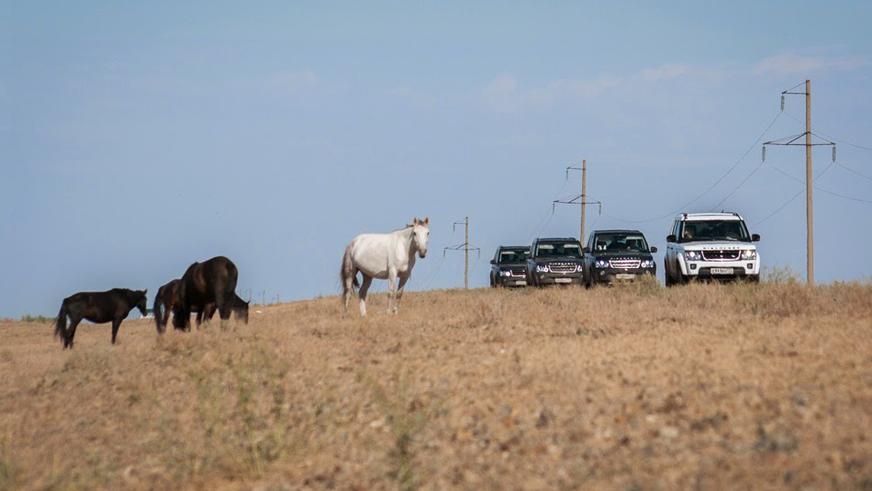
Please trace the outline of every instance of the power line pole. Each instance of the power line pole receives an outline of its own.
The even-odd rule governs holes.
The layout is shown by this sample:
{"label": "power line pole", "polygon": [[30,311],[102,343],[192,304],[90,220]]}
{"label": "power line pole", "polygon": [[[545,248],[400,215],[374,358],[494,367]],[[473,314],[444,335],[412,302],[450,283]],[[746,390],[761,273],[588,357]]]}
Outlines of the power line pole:
{"label": "power line pole", "polygon": [[[464,249],[464,288],[468,290],[468,273],[469,269],[468,254],[469,250],[467,246]],[[468,216],[464,219],[465,231],[465,237],[464,244],[469,244],[469,221]]]}
{"label": "power line pole", "polygon": [[581,212],[580,221],[580,228],[579,241],[584,242],[585,221],[586,209],[586,160],[583,158],[582,165],[581,197],[581,203],[580,208]]}
{"label": "power line pole", "polygon": [[456,225],[464,225],[464,242],[454,246],[448,246],[443,248],[443,258],[448,251],[458,251],[462,250],[464,253],[464,288],[468,290],[469,284],[468,280],[469,272],[469,251],[473,250],[478,252],[480,258],[480,248],[476,247],[470,247],[469,236],[469,218],[467,215],[464,220],[452,223],[452,230],[456,231]]}
{"label": "power line pole", "polygon": [[584,238],[586,218],[586,206],[589,204],[598,204],[599,213],[601,213],[602,201],[588,201],[586,191],[586,159],[582,159],[582,167],[576,167],[568,166],[565,170],[567,180],[571,170],[581,171],[582,176],[581,181],[581,194],[569,200],[554,200],[552,203],[552,214],[556,205],[561,204],[580,205],[580,228],[579,241],[584,243]]}
{"label": "power line pole", "polygon": [[[823,143],[813,143],[812,136],[819,136],[813,134],[811,127],[811,85],[810,80],[804,80],[805,92],[793,92],[793,90],[802,85],[802,83],[781,92],[781,110],[784,111],[785,101],[785,95],[805,95],[805,132],[799,135],[763,143],[763,160],[765,161],[766,145],[795,146],[804,146],[806,159],[806,208],[807,242],[807,285],[814,286],[814,237],[813,214],[813,190],[814,184],[812,146],[832,146],[832,158],[835,163],[836,156],[835,143],[827,140]],[[805,144],[794,143],[804,136]]]}
{"label": "power line pole", "polygon": [[805,141],[806,163],[806,206],[807,228],[807,282],[809,286],[814,285],[813,220],[813,174],[811,128],[811,93],[810,80],[805,80],[806,115],[805,119],[806,125]]}

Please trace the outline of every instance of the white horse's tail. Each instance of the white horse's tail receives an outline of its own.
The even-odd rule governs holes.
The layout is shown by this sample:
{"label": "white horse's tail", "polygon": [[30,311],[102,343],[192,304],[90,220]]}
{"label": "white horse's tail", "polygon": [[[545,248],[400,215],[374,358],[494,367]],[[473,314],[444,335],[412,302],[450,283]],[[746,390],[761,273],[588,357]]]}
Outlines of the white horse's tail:
{"label": "white horse's tail", "polygon": [[347,281],[350,277],[352,281],[351,288],[353,294],[354,288],[359,286],[351,255],[352,244],[349,244],[346,248],[344,253],[340,270],[340,275],[343,292],[343,296],[348,292]]}

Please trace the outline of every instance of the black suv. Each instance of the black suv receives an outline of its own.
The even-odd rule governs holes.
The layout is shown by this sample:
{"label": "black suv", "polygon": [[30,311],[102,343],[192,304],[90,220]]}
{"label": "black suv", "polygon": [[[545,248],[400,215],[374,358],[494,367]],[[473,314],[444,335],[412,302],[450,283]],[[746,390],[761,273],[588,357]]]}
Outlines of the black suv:
{"label": "black suv", "polygon": [[637,230],[598,230],[591,233],[584,251],[584,276],[585,284],[589,287],[597,283],[609,283],[615,280],[631,280],[641,275],[648,274],[653,275],[657,272],[652,254],[657,252],[657,248],[649,246],[643,234]]}
{"label": "black suv", "polygon": [[491,260],[490,287],[505,286],[527,286],[527,266],[526,262],[529,255],[530,248],[526,246],[500,246]]}
{"label": "black suv", "polygon": [[569,238],[539,238],[535,239],[530,249],[530,257],[527,261],[528,279],[528,284],[539,286],[554,284],[583,284],[583,256],[581,244],[576,238]]}

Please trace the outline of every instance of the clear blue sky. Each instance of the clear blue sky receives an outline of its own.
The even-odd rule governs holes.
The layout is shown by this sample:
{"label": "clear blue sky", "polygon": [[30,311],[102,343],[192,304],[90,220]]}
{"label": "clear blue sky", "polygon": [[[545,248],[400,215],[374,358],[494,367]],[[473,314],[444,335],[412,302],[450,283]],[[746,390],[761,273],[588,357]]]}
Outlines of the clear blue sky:
{"label": "clear blue sky", "polygon": [[[416,267],[409,289],[462,286],[462,256],[442,257],[441,248],[463,241],[450,224],[470,215],[473,241],[483,252],[473,263],[473,285],[486,285],[489,256],[498,244],[528,244],[535,235],[577,235],[577,209],[563,208],[551,216],[551,201],[575,193],[577,177],[565,183],[563,167],[588,159],[590,198],[604,201],[603,215],[591,209],[590,227],[628,227],[620,219],[654,218],[682,206],[722,175],[743,154],[778,113],[780,91],[812,78],[814,129],[841,140],[872,148],[872,2],[672,2],[668,7],[650,2],[366,2],[66,2],[0,0],[0,316],[55,313],[63,297],[80,290],[156,287],[181,274],[189,263],[224,253],[240,266],[240,291],[289,300],[337,293],[340,253],[355,233],[396,229],[414,216],[430,215],[433,253]],[[716,188],[688,207],[688,211],[736,210],[755,225],[804,186],[774,169],[804,178],[802,148],[770,150],[766,163],[733,194],[729,193],[760,164],[759,144]],[[872,264],[861,259],[872,240],[872,204],[817,193],[817,277],[823,281],[869,278]],[[761,234],[764,264],[804,271],[804,200],[800,197],[751,231]],[[836,165],[817,181],[820,188],[872,201],[872,181]],[[792,97],[765,139],[802,132],[803,100]],[[872,151],[841,144],[840,164],[872,177]],[[637,224],[662,249],[672,217]],[[827,149],[815,154],[818,173],[830,163]]]}

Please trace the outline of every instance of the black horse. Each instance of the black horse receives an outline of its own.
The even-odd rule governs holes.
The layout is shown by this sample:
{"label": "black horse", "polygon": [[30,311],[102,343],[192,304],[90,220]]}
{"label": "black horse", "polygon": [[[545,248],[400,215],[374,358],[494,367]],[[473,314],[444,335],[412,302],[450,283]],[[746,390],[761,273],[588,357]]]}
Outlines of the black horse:
{"label": "black horse", "polygon": [[[121,323],[133,308],[138,308],[144,317],[147,313],[146,290],[133,290],[116,288],[105,292],[80,292],[64,299],[56,319],[55,336],[61,338],[63,342],[63,347],[72,349],[77,326],[84,319],[96,323],[112,322],[112,344],[116,343],[117,334]],[[67,327],[67,320],[68,316],[70,321],[69,327]]]}
{"label": "black horse", "polygon": [[[248,323],[249,305],[250,301],[246,301],[241,298],[234,292],[230,304],[231,312],[236,315],[237,318],[241,318],[246,325]],[[216,310],[216,303],[209,303],[204,307],[203,311],[199,312],[197,316],[197,322],[198,326],[202,321],[204,317],[207,320],[211,320]]]}
{"label": "black horse", "polygon": [[179,294],[181,279],[174,279],[159,288],[154,300],[153,311],[158,334],[162,334],[165,330],[170,314],[174,309],[179,300]]}
{"label": "black horse", "polygon": [[238,276],[238,270],[231,260],[222,256],[218,256],[201,263],[193,263],[186,271],[180,281],[178,300],[173,310],[173,324],[176,329],[190,330],[190,315],[192,311],[202,312],[209,303],[214,303],[223,321],[229,319],[231,314],[231,307]]}

